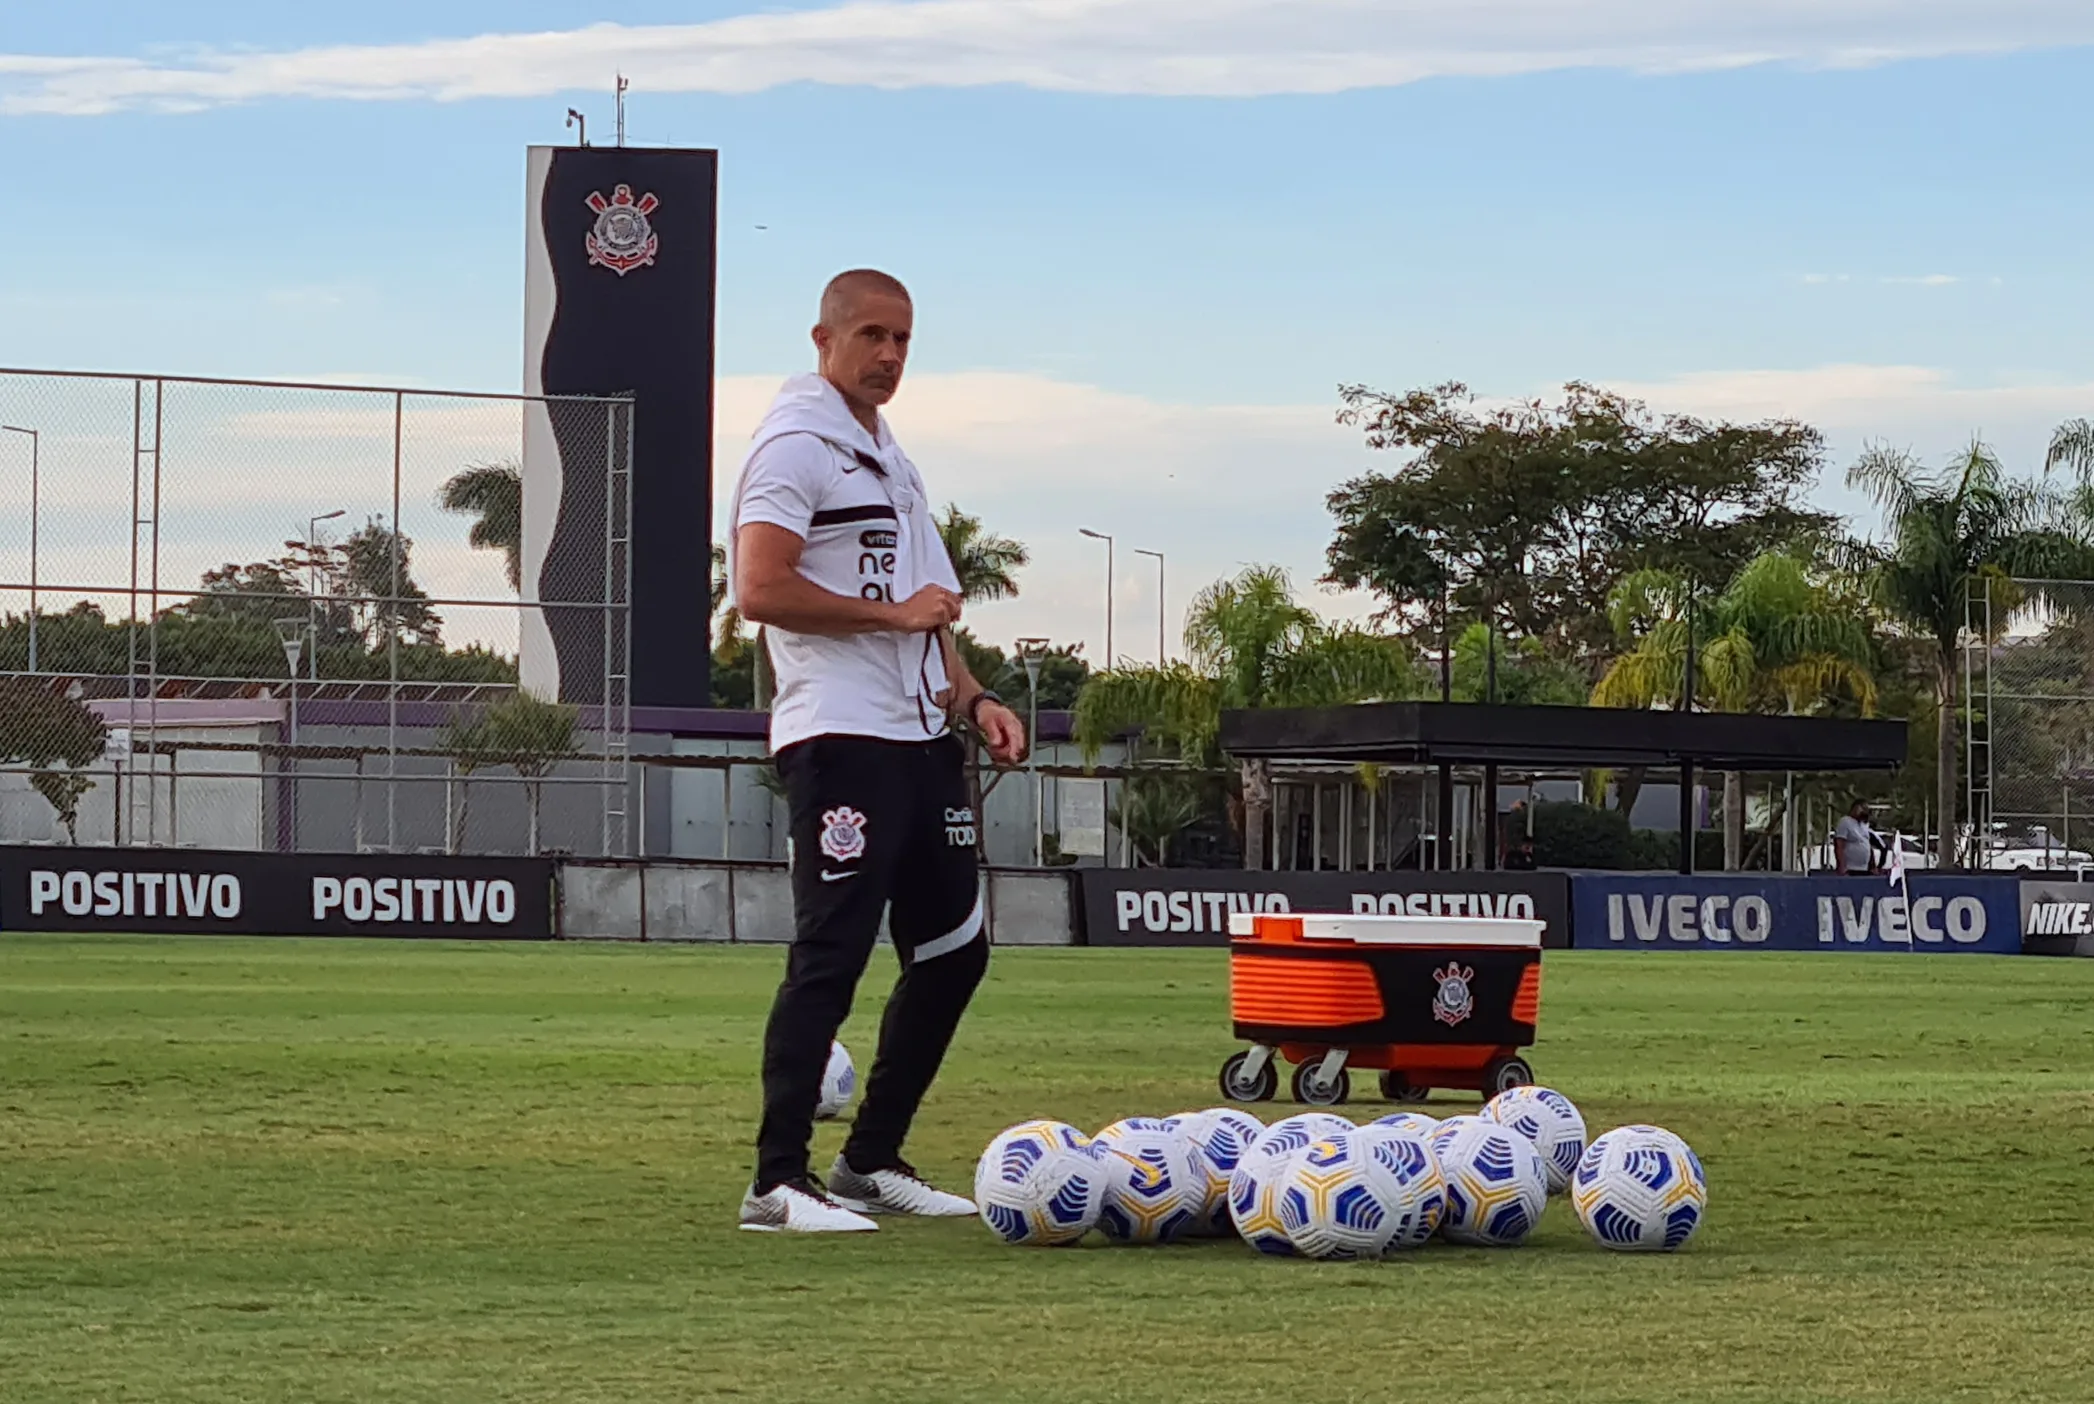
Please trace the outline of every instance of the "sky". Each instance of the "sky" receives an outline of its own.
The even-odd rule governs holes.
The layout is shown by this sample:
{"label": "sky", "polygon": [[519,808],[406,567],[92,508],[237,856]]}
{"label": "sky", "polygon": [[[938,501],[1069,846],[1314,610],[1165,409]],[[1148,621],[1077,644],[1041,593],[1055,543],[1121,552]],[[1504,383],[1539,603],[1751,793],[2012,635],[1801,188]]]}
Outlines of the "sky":
{"label": "sky", "polygon": [[[722,151],[717,496],[726,498],[747,432],[781,377],[807,367],[814,295],[835,270],[870,263],[903,276],[918,300],[917,350],[891,419],[933,488],[1032,549],[1019,600],[977,608],[970,622],[992,642],[1042,634],[1104,653],[1105,550],[1079,527],[1115,535],[1115,651],[1156,657],[1160,550],[1167,647],[1192,590],[1251,561],[1284,564],[1319,609],[1356,617],[1372,603],[1320,590],[1328,489],[1376,463],[1334,416],[1341,383],[1400,390],[1457,379],[1489,398],[1545,395],[1571,378],[1617,387],[1670,412],[1815,422],[1831,443],[1822,504],[1858,512],[1840,471],[1871,440],[1939,460],[1980,434],[2029,472],[2058,420],[2094,412],[2090,222],[2094,11],[2079,0],[917,0],[754,8],[740,0],[586,6],[555,0],[294,7],[237,0],[50,5],[0,0],[0,364],[515,391],[521,386],[524,148],[571,141],[570,105],[609,139],[613,74],[630,78],[629,140]],[[323,461],[262,484],[194,469],[190,507],[255,515],[263,536],[297,535],[343,499]],[[20,580],[21,446],[0,434],[0,577]],[[499,580],[425,513],[416,560],[466,590]]]}

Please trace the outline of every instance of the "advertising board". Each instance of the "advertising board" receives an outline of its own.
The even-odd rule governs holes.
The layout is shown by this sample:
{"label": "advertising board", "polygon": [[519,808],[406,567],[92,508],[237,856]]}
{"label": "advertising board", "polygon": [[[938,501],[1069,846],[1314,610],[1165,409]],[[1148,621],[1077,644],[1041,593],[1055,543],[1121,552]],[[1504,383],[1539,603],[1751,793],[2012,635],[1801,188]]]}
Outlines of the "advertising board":
{"label": "advertising board", "polygon": [[1596,949],[1814,950],[2008,953],[2021,950],[2021,911],[2015,881],[2006,877],[1912,875],[1908,895],[1881,878],[1817,878],[1754,875],[1577,874],[1571,880],[1575,946]]}
{"label": "advertising board", "polygon": [[2019,882],[2019,912],[2023,951],[2032,954],[2094,957],[2094,884],[2043,879]]}
{"label": "advertising board", "polygon": [[1085,869],[1080,872],[1083,943],[1098,946],[1226,946],[1229,915],[1234,912],[1320,912],[1523,917],[1543,921],[1545,946],[1570,944],[1569,880],[1562,873],[1444,872],[1323,872],[1151,869]]}
{"label": "advertising board", "polygon": [[384,855],[325,855],[148,848],[0,847],[0,931],[363,936],[548,939],[553,935],[551,859]]}

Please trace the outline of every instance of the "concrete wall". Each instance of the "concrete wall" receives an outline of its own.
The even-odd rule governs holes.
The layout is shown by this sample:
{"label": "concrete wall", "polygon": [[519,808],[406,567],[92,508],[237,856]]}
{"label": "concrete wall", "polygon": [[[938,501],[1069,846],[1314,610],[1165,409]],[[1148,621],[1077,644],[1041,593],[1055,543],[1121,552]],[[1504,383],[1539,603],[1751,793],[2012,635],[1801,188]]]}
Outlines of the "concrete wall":
{"label": "concrete wall", "polygon": [[[783,865],[680,862],[617,862],[573,861],[561,865],[559,932],[563,938],[679,942],[787,943],[792,938],[793,916],[789,876]],[[988,921],[992,943],[1018,945],[1069,945],[1075,940],[1074,882],[1066,870],[990,871],[985,874]]]}

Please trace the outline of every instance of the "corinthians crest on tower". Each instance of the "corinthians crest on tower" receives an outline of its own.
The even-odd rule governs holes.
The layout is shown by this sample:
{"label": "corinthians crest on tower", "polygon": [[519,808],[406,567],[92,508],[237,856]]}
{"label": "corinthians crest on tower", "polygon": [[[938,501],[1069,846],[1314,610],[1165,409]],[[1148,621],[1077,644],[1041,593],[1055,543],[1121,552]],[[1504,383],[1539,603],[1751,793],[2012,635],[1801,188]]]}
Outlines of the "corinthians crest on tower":
{"label": "corinthians crest on tower", "polygon": [[617,183],[608,199],[599,192],[592,192],[585,202],[598,217],[585,241],[590,264],[605,266],[622,277],[633,269],[654,264],[659,239],[647,218],[660,204],[652,192],[635,199],[629,185]]}

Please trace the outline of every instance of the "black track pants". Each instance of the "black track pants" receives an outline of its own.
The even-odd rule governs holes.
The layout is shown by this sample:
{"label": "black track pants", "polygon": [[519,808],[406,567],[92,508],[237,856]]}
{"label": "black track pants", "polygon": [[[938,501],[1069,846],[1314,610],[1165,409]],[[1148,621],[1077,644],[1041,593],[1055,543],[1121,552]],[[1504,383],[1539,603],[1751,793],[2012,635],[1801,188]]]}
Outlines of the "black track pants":
{"label": "black track pants", "polygon": [[964,776],[961,743],[953,737],[917,743],[828,735],[789,746],[776,758],[789,802],[795,938],[766,1029],[763,1065],[764,1115],[759,1133],[756,1183],[759,1189],[806,1174],[813,1117],[831,1041],[850,1012],[854,993],[876,942],[882,911],[890,906],[889,927],[903,971],[886,1004],[877,1053],[844,1154],[855,1170],[891,1167],[988,961],[972,811]]}

